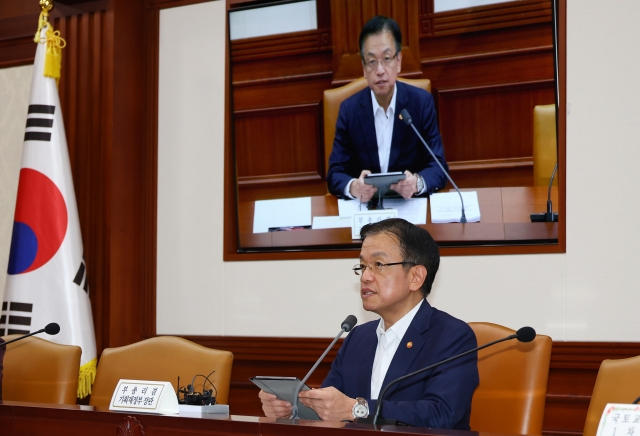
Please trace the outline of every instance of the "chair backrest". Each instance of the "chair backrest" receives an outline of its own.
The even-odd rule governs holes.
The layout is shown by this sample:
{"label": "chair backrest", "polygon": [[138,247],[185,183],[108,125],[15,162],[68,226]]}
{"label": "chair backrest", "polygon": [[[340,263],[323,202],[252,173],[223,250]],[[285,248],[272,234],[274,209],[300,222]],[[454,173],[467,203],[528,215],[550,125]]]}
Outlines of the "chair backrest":
{"label": "chair backrest", "polygon": [[[47,340],[32,336],[11,344],[7,345],[3,363],[2,400],[63,404],[76,404],[81,354],[81,348],[77,346],[55,344]],[[12,335],[3,338],[6,342],[20,335]]]}
{"label": "chair backrest", "polygon": [[640,356],[616,360],[604,360],[601,364],[597,377],[587,414],[583,436],[595,436],[603,410],[607,403],[632,403],[640,394]]}
{"label": "chair backrest", "polygon": [[[117,383],[121,379],[167,381],[172,383],[174,390],[178,390],[177,381],[180,376],[180,385],[185,387],[191,383],[195,375],[207,376],[211,371],[216,370],[209,378],[217,390],[216,402],[220,404],[228,404],[233,355],[231,352],[212,349],[199,345],[182,338],[170,336],[160,336],[122,347],[105,349],[100,357],[89,405],[108,407]],[[197,377],[194,383],[194,391],[203,392],[204,377]],[[206,389],[212,388],[207,382]]]}
{"label": "chair backrest", "polygon": [[[556,112],[554,103],[549,105],[538,105],[534,107],[533,120],[533,156],[534,186],[548,186],[550,178],[557,160],[556,119]],[[558,178],[556,173],[553,184],[557,186]]]}
{"label": "chair backrest", "polygon": [[[515,434],[542,434],[542,429],[552,342],[548,336],[538,335],[532,342],[524,343],[514,340],[503,342],[480,351],[478,357],[478,366],[480,382],[473,396],[470,422],[471,430]],[[492,323],[477,322],[469,324],[474,331],[479,345],[514,334],[514,330]]]}
{"label": "chair backrest", "polygon": [[[329,167],[329,157],[331,153],[335,134],[335,130],[340,104],[347,98],[368,86],[365,78],[361,77],[344,86],[333,89],[325,90],[323,95],[324,123],[324,141],[325,163],[325,175],[328,171]],[[429,79],[412,79],[398,78],[398,80],[425,90],[431,93],[431,83]]]}

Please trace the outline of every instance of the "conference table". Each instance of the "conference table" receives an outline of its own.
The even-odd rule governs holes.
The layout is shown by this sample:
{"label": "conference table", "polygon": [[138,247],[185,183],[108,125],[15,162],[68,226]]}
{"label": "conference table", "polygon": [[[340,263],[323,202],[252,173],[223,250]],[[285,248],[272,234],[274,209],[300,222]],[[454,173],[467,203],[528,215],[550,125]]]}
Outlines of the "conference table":
{"label": "conference table", "polygon": [[212,415],[205,417],[168,416],[123,412],[113,412],[105,408],[76,405],[62,405],[0,401],[0,436],[59,435],[125,436],[218,435],[287,435],[298,436],[365,435],[383,432],[392,435],[412,434],[417,435],[470,436],[491,436],[496,433],[453,430],[441,430],[411,427],[381,426],[342,422],[308,421],[232,415]]}
{"label": "conference table", "polygon": [[[458,223],[432,224],[428,207],[426,224],[420,226],[428,230],[441,247],[449,247],[479,245],[534,245],[558,243],[558,223],[530,222],[530,214],[545,212],[548,193],[548,187],[501,187],[495,188],[462,189],[464,191],[477,191],[482,221],[475,223]],[[239,245],[241,250],[251,251],[293,249],[357,249],[360,245],[360,241],[352,239],[351,228],[311,229],[262,233],[253,233],[253,224],[255,201],[246,201],[238,203],[239,228]],[[338,216],[338,204],[336,196],[311,196],[312,216]],[[555,208],[558,204],[558,187],[552,187],[551,198]]]}

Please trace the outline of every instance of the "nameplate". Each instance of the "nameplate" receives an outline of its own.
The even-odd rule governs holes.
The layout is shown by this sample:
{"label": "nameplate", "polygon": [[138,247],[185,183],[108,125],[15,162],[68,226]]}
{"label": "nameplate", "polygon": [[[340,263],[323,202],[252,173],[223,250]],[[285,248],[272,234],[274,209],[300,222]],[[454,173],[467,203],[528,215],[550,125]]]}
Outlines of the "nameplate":
{"label": "nameplate", "polygon": [[362,211],[353,213],[352,224],[352,239],[356,240],[360,238],[360,231],[364,225],[378,222],[387,219],[398,217],[398,211],[395,209],[387,209],[383,210]]}
{"label": "nameplate", "polygon": [[109,409],[116,411],[124,411],[140,413],[169,414],[179,414],[179,407],[176,395],[170,382],[121,379],[118,383],[112,397]]}
{"label": "nameplate", "polygon": [[601,417],[596,436],[625,436],[640,435],[640,405],[628,404],[623,404],[609,403],[606,406]]}

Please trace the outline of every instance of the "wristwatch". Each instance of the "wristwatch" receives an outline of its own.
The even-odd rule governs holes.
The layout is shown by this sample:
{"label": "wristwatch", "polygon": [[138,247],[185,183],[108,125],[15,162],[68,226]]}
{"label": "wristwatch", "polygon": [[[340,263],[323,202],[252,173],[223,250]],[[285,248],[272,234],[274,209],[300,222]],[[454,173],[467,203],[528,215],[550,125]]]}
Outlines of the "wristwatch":
{"label": "wristwatch", "polygon": [[424,188],[424,180],[422,176],[418,174],[416,174],[417,182],[417,194],[421,193]]}
{"label": "wristwatch", "polygon": [[367,401],[364,398],[358,397],[352,409],[352,412],[354,419],[359,418],[364,418],[368,417],[369,413],[369,409]]}

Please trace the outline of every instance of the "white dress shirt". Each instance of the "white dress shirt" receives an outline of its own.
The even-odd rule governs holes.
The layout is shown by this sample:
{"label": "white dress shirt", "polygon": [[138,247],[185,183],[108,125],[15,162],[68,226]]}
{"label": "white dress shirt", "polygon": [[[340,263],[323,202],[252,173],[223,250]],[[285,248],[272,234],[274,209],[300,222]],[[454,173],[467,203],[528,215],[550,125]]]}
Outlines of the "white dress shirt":
{"label": "white dress shirt", "polygon": [[392,360],[402,339],[424,300],[423,298],[412,310],[405,315],[391,327],[385,331],[383,319],[380,319],[378,327],[376,331],[378,338],[378,343],[374,360],[371,379],[371,399],[377,399],[379,395],[385,377]]}
{"label": "white dress shirt", "polygon": [[394,115],[396,103],[397,86],[395,84],[392,99],[386,113],[384,110],[378,103],[372,90],[371,93],[375,127],[381,173],[385,173],[388,172],[389,161],[394,121]]}
{"label": "white dress shirt", "polygon": [[[394,121],[394,116],[396,103],[397,85],[394,84],[394,89],[392,98],[386,112],[378,103],[374,93],[370,91],[372,100],[374,121],[381,172],[384,173],[388,172],[389,161]],[[350,193],[350,187],[355,179],[352,179],[346,186],[344,192],[345,197],[350,198],[354,198]]]}

